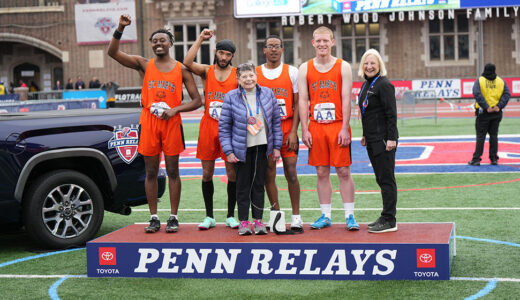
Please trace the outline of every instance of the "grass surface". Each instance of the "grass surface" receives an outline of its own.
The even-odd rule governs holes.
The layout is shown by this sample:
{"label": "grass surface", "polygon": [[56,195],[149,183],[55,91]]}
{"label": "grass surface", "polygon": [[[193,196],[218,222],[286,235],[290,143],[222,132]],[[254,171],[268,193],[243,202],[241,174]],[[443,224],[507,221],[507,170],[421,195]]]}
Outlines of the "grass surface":
{"label": "grass surface", "polygon": [[[498,184],[482,185],[520,178],[520,172],[506,173],[396,175],[399,193],[397,218],[399,222],[455,222],[458,236],[504,241],[515,244],[505,245],[457,238],[457,252],[451,272],[451,277],[492,278],[511,278],[517,282],[498,281],[497,286],[484,299],[517,299],[520,294],[520,237],[519,233],[520,181]],[[343,299],[463,299],[476,294],[486,286],[486,281],[453,280],[447,281],[332,281],[189,279],[98,278],[68,278],[56,289],[60,299],[195,299],[202,298],[225,299],[309,299],[320,298]],[[2,299],[49,299],[49,288],[60,278],[13,278],[13,275],[86,275],[86,250],[79,250],[0,267],[0,285],[2,289]],[[474,135],[474,118],[462,119],[440,119],[438,125],[433,125],[433,120],[414,120],[399,128],[401,136],[451,135],[455,134]],[[0,233],[0,264],[42,253],[23,231]],[[204,211],[182,211],[188,208],[204,209],[199,177],[183,178],[182,196],[179,215],[181,223],[203,221]],[[309,190],[301,193],[301,207],[315,210],[301,210],[304,222],[312,222],[320,215],[316,191],[316,178],[312,176],[300,176],[301,188]],[[149,217],[146,206],[136,207],[131,216],[123,216],[107,212],[98,237],[135,222],[146,222]],[[381,206],[380,194],[356,194],[356,219],[363,223],[374,221],[378,217]],[[356,191],[379,190],[373,175],[353,175]],[[215,209],[226,209],[226,185],[215,178]],[[519,134],[520,118],[504,118],[500,128],[501,134]],[[286,209],[290,207],[286,180],[282,177],[277,177],[281,207]],[[339,194],[333,193],[332,216],[334,222],[342,222],[344,215]],[[164,223],[169,213],[169,197],[166,193],[161,199],[159,216]],[[196,140],[198,134],[198,124],[189,123],[185,125],[186,140]],[[217,222],[224,222],[226,211],[215,211]],[[360,137],[360,125],[352,125],[354,137]],[[338,179],[332,176],[333,190],[338,190]],[[474,185],[470,187],[435,189],[441,187],[452,187]],[[513,208],[517,209],[496,209],[492,208]],[[491,208],[481,210],[474,208]]]}

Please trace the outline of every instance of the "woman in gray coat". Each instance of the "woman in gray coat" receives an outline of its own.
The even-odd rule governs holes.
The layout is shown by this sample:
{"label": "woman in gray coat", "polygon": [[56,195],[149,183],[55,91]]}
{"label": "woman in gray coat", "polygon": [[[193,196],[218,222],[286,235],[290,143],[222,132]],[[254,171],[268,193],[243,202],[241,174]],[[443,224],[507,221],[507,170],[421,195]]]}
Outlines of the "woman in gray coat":
{"label": "woman in gray coat", "polygon": [[239,235],[252,235],[251,224],[248,220],[250,205],[252,209],[253,227],[255,234],[267,234],[266,229],[262,221],[264,202],[264,182],[268,156],[272,153],[272,159],[279,160],[282,141],[281,121],[277,101],[271,89],[257,85],[257,73],[253,64],[245,63],[237,66],[238,88],[227,93],[224,100],[219,121],[219,137],[223,151],[226,155],[228,162],[234,163],[237,177],[237,192],[238,214],[240,223],[239,230]]}

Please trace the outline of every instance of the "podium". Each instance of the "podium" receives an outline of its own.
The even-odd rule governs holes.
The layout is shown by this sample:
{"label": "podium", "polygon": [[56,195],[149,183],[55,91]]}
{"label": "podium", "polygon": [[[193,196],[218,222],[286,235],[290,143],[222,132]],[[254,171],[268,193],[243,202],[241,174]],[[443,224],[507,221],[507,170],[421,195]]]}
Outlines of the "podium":
{"label": "podium", "polygon": [[366,224],[360,224],[360,231],[347,231],[344,224],[334,224],[330,227],[319,230],[311,230],[306,223],[304,234],[278,235],[271,233],[265,235],[239,236],[237,230],[228,228],[223,224],[219,224],[214,228],[204,231],[198,230],[196,224],[181,224],[178,233],[165,233],[163,223],[159,232],[151,234],[144,233],[144,228],[148,224],[135,224],[125,227],[87,243],[87,272],[89,277],[149,277],[172,278],[219,278],[242,279],[304,279],[355,280],[449,280],[451,267],[455,253],[455,223],[398,223],[398,231],[378,234],[368,233]]}

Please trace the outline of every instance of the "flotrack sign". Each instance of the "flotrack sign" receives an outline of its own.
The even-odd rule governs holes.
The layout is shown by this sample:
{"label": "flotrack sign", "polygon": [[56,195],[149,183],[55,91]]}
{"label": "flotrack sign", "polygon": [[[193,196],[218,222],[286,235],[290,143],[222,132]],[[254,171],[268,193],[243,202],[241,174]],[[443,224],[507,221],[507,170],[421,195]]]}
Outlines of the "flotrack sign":
{"label": "flotrack sign", "polygon": [[88,277],[152,277],[175,278],[219,278],[242,279],[318,279],[341,280],[449,280],[450,254],[449,245],[399,244],[317,244],[269,243],[154,243],[147,244],[132,243],[87,243]]}

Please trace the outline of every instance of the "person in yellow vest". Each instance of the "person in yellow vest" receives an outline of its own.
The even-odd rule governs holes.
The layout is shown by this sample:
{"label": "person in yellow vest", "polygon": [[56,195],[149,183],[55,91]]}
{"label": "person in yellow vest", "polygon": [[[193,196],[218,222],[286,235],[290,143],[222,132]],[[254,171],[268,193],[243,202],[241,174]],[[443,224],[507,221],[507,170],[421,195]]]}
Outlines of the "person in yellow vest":
{"label": "person in yellow vest", "polygon": [[0,96],[5,95],[6,93],[6,89],[3,82],[1,80],[0,83]]}
{"label": "person in yellow vest", "polygon": [[485,67],[481,77],[476,80],[473,87],[473,94],[476,101],[475,106],[476,124],[475,122],[476,134],[476,148],[472,160],[467,163],[470,165],[479,166],[483,152],[486,134],[489,134],[489,158],[492,165],[497,165],[499,158],[497,154],[498,150],[498,135],[499,125],[502,118],[502,111],[506,106],[510,97],[510,91],[507,85],[495,72],[496,68],[494,64],[488,63]]}

